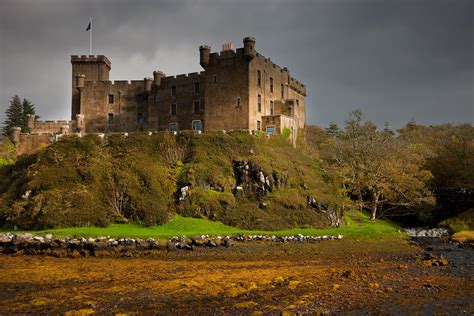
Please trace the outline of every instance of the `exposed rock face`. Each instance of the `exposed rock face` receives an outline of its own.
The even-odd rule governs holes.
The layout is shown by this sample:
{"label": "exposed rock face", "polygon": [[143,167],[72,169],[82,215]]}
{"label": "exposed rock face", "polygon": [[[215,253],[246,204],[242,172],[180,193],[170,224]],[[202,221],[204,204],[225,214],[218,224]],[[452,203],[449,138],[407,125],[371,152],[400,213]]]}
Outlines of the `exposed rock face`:
{"label": "exposed rock face", "polygon": [[251,162],[237,160],[233,160],[233,166],[236,182],[236,186],[234,190],[234,194],[240,194],[242,190],[247,195],[255,195],[260,197],[264,196],[273,191],[274,185],[280,190],[282,184],[275,171],[271,176],[264,171],[261,167]]}
{"label": "exposed rock face", "polygon": [[323,203],[321,203],[314,198],[313,196],[309,195],[307,197],[307,201],[310,206],[318,211],[323,213],[327,216],[331,223],[332,228],[333,227],[339,227],[340,225],[340,219],[341,217],[337,209],[334,208],[327,204]]}
{"label": "exposed rock face", "polygon": [[238,235],[234,236],[221,236],[211,237],[208,235],[200,235],[189,238],[185,236],[177,237],[172,237],[169,241],[157,240],[151,238],[145,239],[135,238],[122,238],[116,239],[103,237],[93,238],[54,238],[49,233],[47,236],[34,236],[31,234],[17,234],[6,233],[0,235],[0,253],[14,255],[45,255],[57,257],[94,257],[113,256],[128,257],[158,255],[163,251],[171,251],[184,250],[191,251],[200,248],[231,247],[237,242],[250,242],[254,241],[267,242],[318,242],[328,240],[340,240],[344,237],[342,235],[332,236],[305,236],[300,234],[293,236]]}

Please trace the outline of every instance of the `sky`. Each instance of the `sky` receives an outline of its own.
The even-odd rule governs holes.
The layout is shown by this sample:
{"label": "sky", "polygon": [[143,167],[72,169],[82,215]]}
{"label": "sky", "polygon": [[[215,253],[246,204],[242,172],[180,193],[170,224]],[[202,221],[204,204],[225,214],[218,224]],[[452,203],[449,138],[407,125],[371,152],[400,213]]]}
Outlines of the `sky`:
{"label": "sky", "polygon": [[242,39],[247,36],[255,36],[257,51],[283,67],[287,67],[293,77],[307,85],[307,123],[326,127],[331,121],[343,125],[350,111],[360,108],[366,117],[381,126],[387,121],[392,128],[400,128],[410,121],[428,125],[448,123],[474,123],[474,1],[468,0],[266,0],[213,1],[209,0],[134,1],[112,0],[0,0],[0,122],[5,121],[4,113],[13,95],[17,94],[32,101],[42,119],[70,119],[71,72],[70,55],[89,54],[89,34],[85,28],[93,16],[93,42],[92,53],[106,55],[112,63],[111,80],[138,80],[152,76],[153,70],[161,70],[170,75],[200,71],[198,47],[203,44],[211,45],[213,51],[220,51],[223,43],[232,42],[236,48],[242,47]]}

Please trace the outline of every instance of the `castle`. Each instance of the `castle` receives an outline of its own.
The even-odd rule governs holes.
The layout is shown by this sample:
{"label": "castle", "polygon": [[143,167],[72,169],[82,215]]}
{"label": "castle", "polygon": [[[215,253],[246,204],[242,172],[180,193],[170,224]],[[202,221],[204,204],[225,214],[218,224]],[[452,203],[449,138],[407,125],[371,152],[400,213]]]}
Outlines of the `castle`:
{"label": "castle", "polygon": [[103,55],[93,55],[71,56],[72,72],[72,121],[38,121],[33,115],[28,118],[29,134],[22,134],[18,129],[14,129],[12,137],[17,146],[19,154],[33,151],[37,147],[52,141],[60,135],[71,133],[106,133],[167,130],[175,131],[184,130],[203,131],[230,130],[239,129],[251,132],[262,131],[269,135],[282,133],[285,128],[289,131],[291,142],[295,142],[298,129],[304,128],[306,115],[305,106],[306,86],[292,77],[287,68],[282,68],[257,52],[255,38],[246,36],[243,40],[243,47],[234,50],[231,44],[224,44],[220,53],[211,53],[211,48],[205,44],[199,48],[202,72],[168,76],[158,70],[153,72],[153,78],[128,81],[109,81],[111,62]]}

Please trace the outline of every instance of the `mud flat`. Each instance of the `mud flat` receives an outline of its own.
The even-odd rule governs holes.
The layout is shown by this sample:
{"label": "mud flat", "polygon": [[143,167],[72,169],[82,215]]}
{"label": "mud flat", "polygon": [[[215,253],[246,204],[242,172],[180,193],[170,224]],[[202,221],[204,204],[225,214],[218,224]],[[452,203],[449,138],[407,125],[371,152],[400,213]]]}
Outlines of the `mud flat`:
{"label": "mud flat", "polygon": [[161,251],[151,257],[141,258],[105,257],[54,258],[50,256],[0,255],[0,314],[34,313],[71,315],[132,313],[161,314],[280,314],[284,313],[321,314],[353,313],[400,314],[474,314],[474,283],[468,269],[453,269],[449,261],[438,256],[435,250],[429,257],[419,245],[397,236],[383,239],[351,239],[335,240],[319,243],[284,243],[255,241],[235,244],[231,247],[202,248],[198,251]]}

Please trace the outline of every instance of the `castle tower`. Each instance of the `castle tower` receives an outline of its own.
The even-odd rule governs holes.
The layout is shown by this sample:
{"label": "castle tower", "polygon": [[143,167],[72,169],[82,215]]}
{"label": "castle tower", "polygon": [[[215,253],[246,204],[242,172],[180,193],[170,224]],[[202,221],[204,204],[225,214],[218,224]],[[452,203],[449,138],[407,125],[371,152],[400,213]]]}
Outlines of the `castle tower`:
{"label": "castle tower", "polygon": [[93,56],[95,55],[81,55],[83,56],[71,55],[72,73],[72,119],[76,119],[76,114],[80,114],[80,92],[77,88],[78,79],[77,81],[76,77],[80,75],[85,75],[85,81],[105,81],[109,80],[109,73],[111,69],[111,64],[109,60],[103,55]]}
{"label": "castle tower", "polygon": [[243,39],[244,47],[244,57],[249,61],[253,59],[256,55],[255,43],[256,41],[254,37],[247,37]]}

